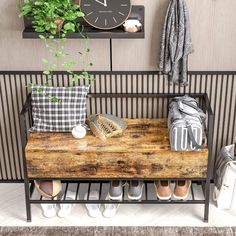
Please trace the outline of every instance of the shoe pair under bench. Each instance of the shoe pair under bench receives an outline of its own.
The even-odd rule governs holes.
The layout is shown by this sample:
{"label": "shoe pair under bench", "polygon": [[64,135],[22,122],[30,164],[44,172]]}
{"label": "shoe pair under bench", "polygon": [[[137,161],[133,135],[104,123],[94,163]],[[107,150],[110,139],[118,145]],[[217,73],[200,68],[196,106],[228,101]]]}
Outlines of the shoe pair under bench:
{"label": "shoe pair under bench", "polygon": [[170,200],[172,196],[172,194],[174,198],[178,200],[186,200],[189,194],[189,192],[191,185],[191,181],[189,180],[179,180],[175,181],[175,185],[173,193],[172,192],[170,185],[170,181],[166,180],[160,180],[155,182],[154,181],[154,185],[156,190],[157,197],[161,200]]}
{"label": "shoe pair under bench", "polygon": [[128,199],[133,200],[140,200],[142,196],[143,182],[141,181],[128,181],[130,182],[122,181],[111,181],[108,195],[111,200],[122,200],[123,194],[123,186],[128,185],[128,191],[127,193]]}
{"label": "shoe pair under bench", "polygon": [[[119,181],[111,181],[110,186],[109,193],[108,195],[111,200],[122,200],[123,194],[123,186],[127,184],[129,185],[127,194],[129,200],[140,200],[142,196],[142,190],[144,185],[142,181],[131,181],[127,182]],[[171,199],[172,195],[172,191],[170,185],[170,181],[166,180],[159,180],[154,182],[154,185],[156,190],[156,194],[159,200],[167,200]],[[191,181],[187,180],[177,180],[179,181],[175,181],[175,187],[173,193],[173,197],[178,200],[185,200],[188,196],[191,185]]]}

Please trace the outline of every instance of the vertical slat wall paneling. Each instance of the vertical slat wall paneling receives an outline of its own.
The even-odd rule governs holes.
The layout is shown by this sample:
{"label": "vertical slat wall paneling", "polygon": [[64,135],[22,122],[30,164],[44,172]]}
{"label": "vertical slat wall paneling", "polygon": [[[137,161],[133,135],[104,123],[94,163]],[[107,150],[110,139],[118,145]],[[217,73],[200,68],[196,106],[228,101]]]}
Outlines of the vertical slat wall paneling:
{"label": "vertical slat wall paneling", "polygon": [[[215,114],[214,124],[213,145],[213,157],[215,158],[222,146],[233,143],[233,139],[236,134],[236,72],[189,72],[189,86],[183,87],[176,85],[170,83],[167,76],[154,72],[93,72],[95,80],[90,83],[90,94],[109,93],[158,93],[162,94],[169,93],[179,93],[183,94],[198,93],[207,93],[211,102],[211,105]],[[15,182],[23,180],[23,172],[19,120],[19,113],[30,89],[26,85],[30,83],[41,84],[45,84],[46,78],[41,72],[0,72],[0,182]],[[137,118],[145,117],[154,118],[167,117],[168,113],[168,99],[162,98],[147,98],[143,97],[133,98],[107,98],[89,97],[87,105],[88,115],[94,113],[111,113],[120,117]],[[50,84],[54,86],[68,86],[72,83],[71,76],[62,72],[56,72]],[[26,117],[27,126],[29,129],[32,118],[30,115]],[[74,83],[77,85],[89,82],[82,81]]]}

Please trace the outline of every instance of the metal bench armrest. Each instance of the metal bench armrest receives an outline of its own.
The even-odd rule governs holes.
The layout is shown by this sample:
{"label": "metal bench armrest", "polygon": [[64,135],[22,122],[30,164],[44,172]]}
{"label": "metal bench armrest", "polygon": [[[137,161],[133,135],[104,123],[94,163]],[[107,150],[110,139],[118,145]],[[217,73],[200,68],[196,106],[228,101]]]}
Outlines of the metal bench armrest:
{"label": "metal bench armrest", "polygon": [[22,109],[20,113],[20,130],[22,146],[22,149],[24,149],[27,143],[27,133],[26,118],[25,116],[27,112],[29,112],[31,108],[31,95],[30,93],[27,97],[25,104],[24,104]]}
{"label": "metal bench armrest", "polygon": [[25,104],[23,106],[22,111],[21,109],[20,115],[25,115],[25,113],[27,113],[31,107],[31,95],[30,93],[27,97]]}

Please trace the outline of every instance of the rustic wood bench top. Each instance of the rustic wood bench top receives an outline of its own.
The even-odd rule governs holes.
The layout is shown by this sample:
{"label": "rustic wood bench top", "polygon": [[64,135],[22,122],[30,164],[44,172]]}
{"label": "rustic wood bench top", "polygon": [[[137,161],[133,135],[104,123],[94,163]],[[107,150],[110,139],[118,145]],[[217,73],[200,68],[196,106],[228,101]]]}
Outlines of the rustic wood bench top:
{"label": "rustic wood bench top", "polygon": [[31,133],[26,147],[26,154],[28,174],[29,178],[205,178],[207,170],[208,151],[207,148],[199,151],[175,152],[171,151],[168,138],[167,119],[124,119],[128,127],[121,136],[113,137],[109,138],[106,142],[101,141],[90,133],[83,139],[74,139],[70,133]]}

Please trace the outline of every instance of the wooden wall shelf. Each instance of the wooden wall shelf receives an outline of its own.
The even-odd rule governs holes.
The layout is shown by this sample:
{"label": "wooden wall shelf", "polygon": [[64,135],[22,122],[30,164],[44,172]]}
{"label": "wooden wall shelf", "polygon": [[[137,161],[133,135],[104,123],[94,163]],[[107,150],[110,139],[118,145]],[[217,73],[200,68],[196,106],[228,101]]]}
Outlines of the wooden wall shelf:
{"label": "wooden wall shelf", "polygon": [[[140,32],[132,33],[124,32],[122,28],[122,27],[107,31],[96,29],[87,24],[84,20],[79,21],[83,26],[84,24],[84,29],[83,34],[87,35],[89,38],[106,39],[112,39],[110,38],[119,39],[136,39],[145,38],[145,7],[140,5],[134,5],[136,6],[132,6],[132,10],[129,19],[138,19],[142,24],[142,29]],[[39,38],[40,33],[34,31],[32,27],[32,21],[29,19],[24,19],[25,27],[24,31],[23,32],[23,37],[24,39],[28,39]],[[67,38],[73,39],[77,39],[82,38],[81,34],[78,32],[74,32],[76,33],[68,33]]]}

